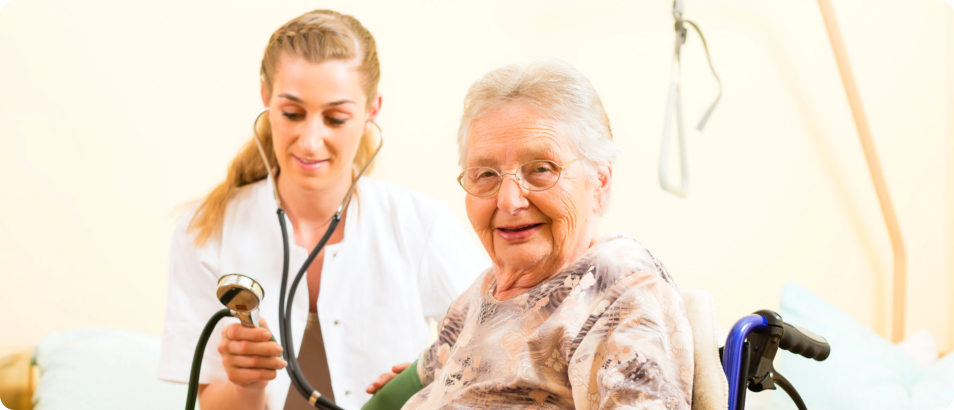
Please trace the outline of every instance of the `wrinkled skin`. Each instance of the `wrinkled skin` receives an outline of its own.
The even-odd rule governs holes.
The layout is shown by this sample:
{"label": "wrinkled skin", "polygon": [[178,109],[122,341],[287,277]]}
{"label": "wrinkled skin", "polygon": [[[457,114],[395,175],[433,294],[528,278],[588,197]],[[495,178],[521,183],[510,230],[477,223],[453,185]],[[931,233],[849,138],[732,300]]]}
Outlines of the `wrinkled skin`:
{"label": "wrinkled skin", "polygon": [[[596,224],[598,216],[608,200],[612,173],[609,166],[597,166],[598,182],[588,182],[583,162],[578,160],[565,169],[558,183],[546,191],[530,192],[520,187],[513,176],[505,176],[497,195],[485,198],[466,195],[466,207],[469,220],[493,262],[497,281],[495,297],[505,300],[524,292],[556,273],[583,254],[596,240]],[[466,140],[467,147],[464,167],[488,166],[502,173],[515,172],[518,166],[531,160],[548,160],[563,165],[579,157],[579,153],[572,149],[560,123],[547,118],[531,108],[514,102],[475,121]],[[509,242],[501,228],[530,225],[540,224],[529,237]]]}
{"label": "wrinkled skin", "polygon": [[[493,296],[499,300],[507,300],[525,292],[556,273],[581,256],[596,240],[596,224],[598,216],[608,202],[612,177],[612,166],[596,166],[598,182],[588,182],[582,162],[578,160],[566,169],[557,184],[546,191],[529,192],[518,186],[513,176],[506,176],[496,195],[484,198],[467,195],[465,201],[469,220],[493,262],[497,285]],[[505,106],[474,122],[469,133],[464,167],[491,167],[501,173],[514,173],[519,165],[535,160],[548,160],[563,165],[578,157],[578,153],[570,147],[560,123],[548,119],[531,108],[516,103]],[[528,237],[518,241],[505,241],[498,227],[523,226],[540,223]],[[407,362],[393,367],[391,372],[384,373],[366,389],[372,395],[409,366]]]}

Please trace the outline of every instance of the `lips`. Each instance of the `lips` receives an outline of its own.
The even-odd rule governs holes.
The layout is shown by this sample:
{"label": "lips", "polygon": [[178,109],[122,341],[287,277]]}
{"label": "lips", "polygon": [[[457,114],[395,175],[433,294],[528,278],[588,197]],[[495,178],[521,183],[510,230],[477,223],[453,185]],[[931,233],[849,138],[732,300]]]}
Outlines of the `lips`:
{"label": "lips", "polygon": [[535,224],[520,225],[505,227],[497,227],[497,229],[502,230],[508,232],[515,232],[524,230],[529,229],[536,226],[542,225],[542,223],[537,223]]}
{"label": "lips", "polygon": [[313,171],[318,169],[328,163],[327,159],[322,160],[318,159],[304,159],[293,155],[294,160],[299,167],[307,171]]}
{"label": "lips", "polygon": [[538,231],[543,224],[544,223],[536,223],[534,224],[527,224],[503,226],[497,227],[495,230],[500,238],[506,242],[516,242],[524,240],[528,238]]}

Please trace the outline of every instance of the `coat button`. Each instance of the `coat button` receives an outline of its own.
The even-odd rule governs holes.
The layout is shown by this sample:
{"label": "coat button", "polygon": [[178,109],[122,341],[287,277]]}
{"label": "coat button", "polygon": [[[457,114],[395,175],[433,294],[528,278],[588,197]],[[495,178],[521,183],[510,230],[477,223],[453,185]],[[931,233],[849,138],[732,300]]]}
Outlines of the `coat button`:
{"label": "coat button", "polygon": [[335,326],[340,325],[340,320],[335,320],[334,323]]}
{"label": "coat button", "polygon": [[351,392],[350,390],[346,390],[345,393],[346,396],[350,396]]}

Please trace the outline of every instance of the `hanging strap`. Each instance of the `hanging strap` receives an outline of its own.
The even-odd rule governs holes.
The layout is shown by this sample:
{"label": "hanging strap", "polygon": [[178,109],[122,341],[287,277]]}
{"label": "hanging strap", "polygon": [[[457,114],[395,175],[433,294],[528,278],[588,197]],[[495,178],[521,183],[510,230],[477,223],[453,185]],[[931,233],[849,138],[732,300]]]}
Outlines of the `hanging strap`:
{"label": "hanging strap", "polygon": [[[709,67],[719,87],[719,93],[700,120],[697,126],[697,130],[702,131],[722,96],[722,87],[721,80],[715,72],[704,36],[698,26],[693,22],[682,18],[683,6],[683,0],[675,0],[672,13],[675,20],[675,27],[676,34],[671,74],[670,88],[668,97],[659,167],[659,177],[661,188],[680,197],[685,197],[688,191],[688,171],[686,147],[683,125],[680,82],[681,84],[681,46],[685,43],[687,36],[686,22],[699,34],[705,51]],[[680,171],[680,185],[671,184],[668,172],[668,163],[672,118],[675,111],[676,124],[679,147]]]}
{"label": "hanging strap", "polygon": [[719,91],[717,96],[698,123],[697,128],[698,131],[702,131],[708,120],[722,96],[722,87],[721,80],[715,71],[710,55],[704,35],[696,24],[689,20],[682,20],[686,23],[693,27],[698,34],[702,42],[706,55],[709,68],[717,83]]}

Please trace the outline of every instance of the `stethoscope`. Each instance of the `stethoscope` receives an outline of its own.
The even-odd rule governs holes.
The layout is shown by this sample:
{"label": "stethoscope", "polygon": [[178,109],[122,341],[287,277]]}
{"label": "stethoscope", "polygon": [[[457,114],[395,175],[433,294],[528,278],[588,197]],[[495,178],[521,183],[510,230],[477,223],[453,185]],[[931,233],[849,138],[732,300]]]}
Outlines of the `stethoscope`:
{"label": "stethoscope", "polygon": [[[270,110],[266,108],[258,112],[253,123],[253,131],[256,144],[266,168],[277,206],[277,212],[283,240],[283,262],[281,286],[279,298],[279,325],[280,343],[283,349],[282,355],[287,363],[286,369],[295,389],[315,407],[324,410],[343,410],[325,397],[310,385],[300,370],[292,341],[291,316],[294,295],[307,270],[335,231],[353,196],[357,183],[370,167],[383,146],[383,130],[372,120],[368,121],[377,128],[380,135],[380,141],[373,154],[354,179],[347,193],[331,219],[328,228],[320,240],[310,253],[292,282],[290,293],[286,294],[289,268],[289,243],[284,210],[282,206],[275,181],[276,174],[272,168],[257,129],[261,116]],[[256,280],[241,274],[229,274],[221,277],[218,282],[217,297],[227,308],[219,311],[210,319],[199,338],[193,362],[188,391],[186,409],[190,410],[194,409],[197,393],[199,369],[206,344],[216,324],[221,318],[230,316],[239,318],[243,326],[257,327],[259,320],[258,307],[264,297],[264,291]]]}
{"label": "stethoscope", "polygon": [[341,220],[341,216],[350,203],[357,183],[366,172],[382,148],[384,138],[382,129],[372,120],[368,121],[378,129],[380,136],[380,141],[374,153],[355,178],[341,203],[335,213],[331,218],[330,224],[325,233],[309,255],[292,282],[290,292],[285,303],[288,276],[289,254],[289,243],[287,231],[285,213],[280,201],[273,172],[257,130],[257,125],[261,116],[270,109],[265,108],[257,114],[253,123],[253,130],[257,146],[268,171],[277,206],[277,213],[282,234],[283,244],[283,265],[281,286],[279,298],[279,326],[281,343],[283,350],[283,357],[288,364],[286,368],[293,386],[315,407],[328,410],[342,410],[310,385],[300,370],[292,341],[291,320],[291,312],[293,304],[293,298],[298,286],[311,264],[333,234]]}

